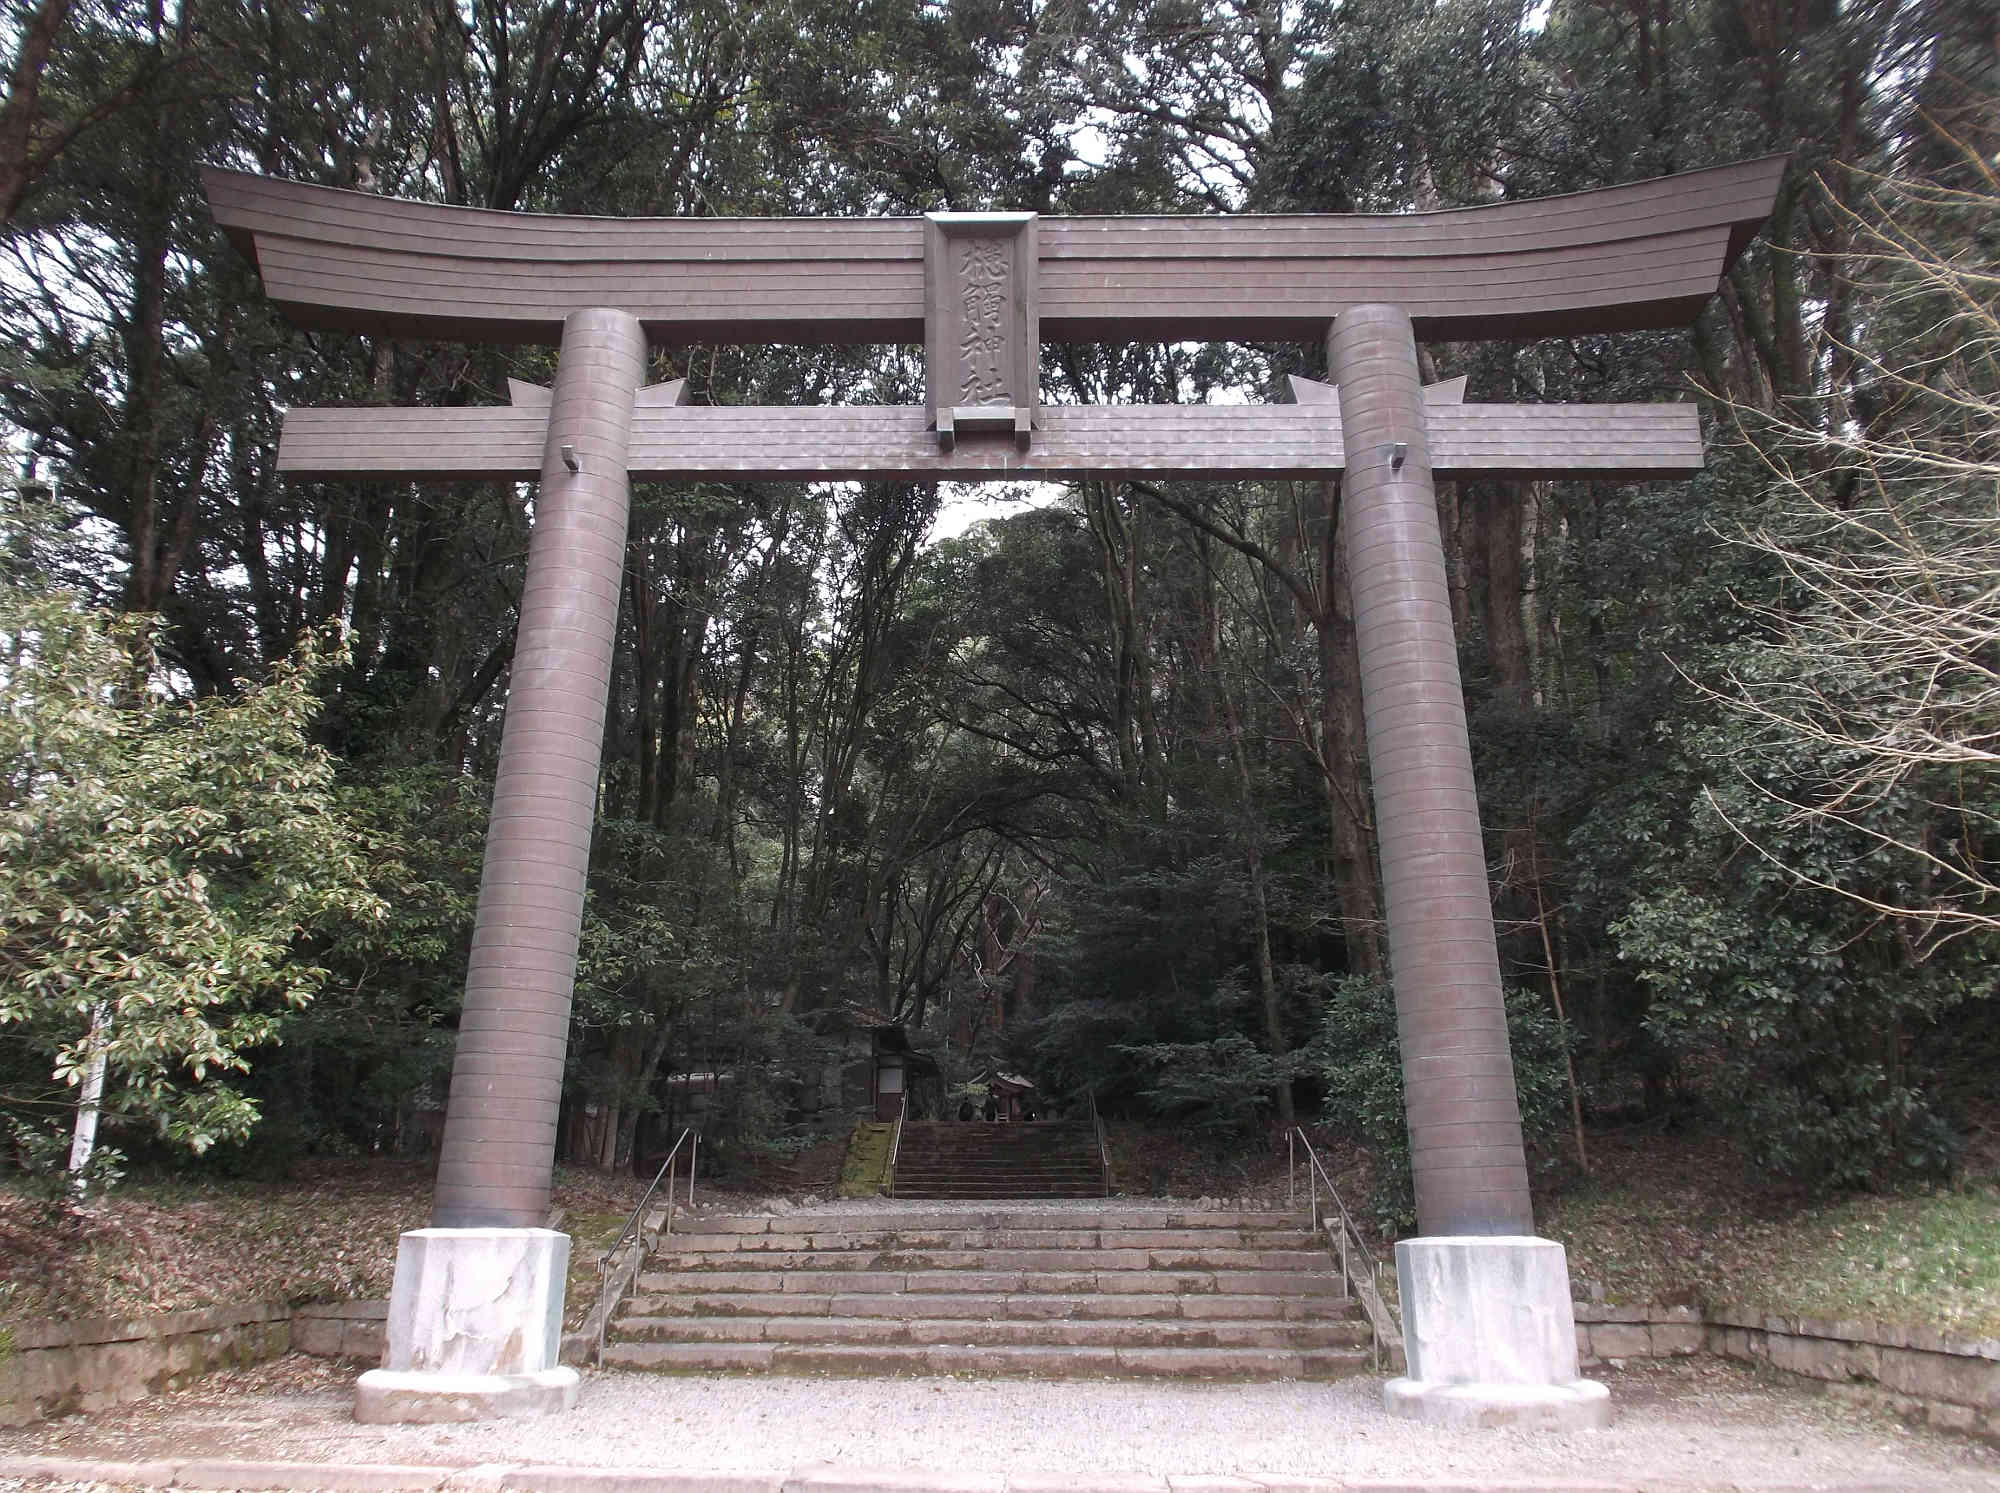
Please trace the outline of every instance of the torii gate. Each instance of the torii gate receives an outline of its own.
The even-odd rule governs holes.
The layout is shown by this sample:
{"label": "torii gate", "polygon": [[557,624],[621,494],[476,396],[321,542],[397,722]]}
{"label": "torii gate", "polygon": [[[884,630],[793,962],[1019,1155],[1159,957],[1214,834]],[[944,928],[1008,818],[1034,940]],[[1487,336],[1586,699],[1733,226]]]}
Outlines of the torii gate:
{"label": "torii gate", "polygon": [[[1771,158],[1564,197],[1410,215],[1058,218],[1010,212],[860,220],[591,219],[450,208],[228,172],[204,174],[215,219],[257,264],[269,297],[299,326],[394,336],[560,344],[553,390],[514,383],[508,408],[291,410],[277,464],[291,476],[540,480],[433,1217],[400,1243],[384,1367],[361,1377],[357,1419],[438,1420],[559,1409],[575,1402],[577,1375],[557,1365],[568,1238],[539,1227],[547,1208],[632,479],[1326,478],[1340,473],[1421,1237],[1397,1245],[1409,1374],[1386,1387],[1390,1408],[1436,1420],[1591,1426],[1607,1415],[1603,1388],[1579,1378],[1563,1250],[1535,1238],[1432,476],[1669,478],[1700,470],[1703,445],[1692,405],[1478,405],[1420,387],[1415,340],[1539,336],[1686,326],[1767,216],[1785,161]],[[1297,381],[1290,407],[1042,406],[1038,374],[1042,341],[1325,339],[1332,384]],[[649,344],[920,341],[927,350],[924,407],[688,407],[682,382],[642,388]]]}

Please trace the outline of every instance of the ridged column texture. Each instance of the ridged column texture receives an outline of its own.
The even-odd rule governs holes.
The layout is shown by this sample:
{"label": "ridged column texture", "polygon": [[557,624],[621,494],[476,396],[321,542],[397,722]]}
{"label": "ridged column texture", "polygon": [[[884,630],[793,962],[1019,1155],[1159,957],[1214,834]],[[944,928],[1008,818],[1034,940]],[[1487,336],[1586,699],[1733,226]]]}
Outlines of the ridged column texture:
{"label": "ridged column texture", "polygon": [[[547,1211],[630,505],[627,457],[635,395],[644,377],[646,345],[638,320],[622,310],[575,311],[565,321],[547,431],[473,940],[433,1208],[436,1227],[539,1227]],[[571,473],[561,451],[570,445],[579,469]]]}
{"label": "ridged column texture", "polygon": [[[1343,496],[1368,752],[1377,816],[1391,971],[1395,989],[1419,1229],[1425,1236],[1532,1234],[1533,1223],[1516,1095],[1414,338],[1409,315],[1392,306],[1362,305],[1341,313],[1329,336],[1330,375],[1338,384],[1346,463]],[[1399,470],[1393,463],[1397,443],[1406,449]]]}

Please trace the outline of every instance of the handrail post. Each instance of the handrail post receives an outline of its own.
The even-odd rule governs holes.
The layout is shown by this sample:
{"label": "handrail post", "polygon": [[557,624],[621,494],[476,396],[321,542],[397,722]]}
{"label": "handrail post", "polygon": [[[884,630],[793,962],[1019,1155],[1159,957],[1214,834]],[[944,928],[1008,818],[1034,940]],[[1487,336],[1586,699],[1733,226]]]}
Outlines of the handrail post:
{"label": "handrail post", "polygon": [[1111,1196],[1111,1175],[1106,1137],[1102,1120],[1096,1103],[1094,1086],[1087,1091],[1090,1117],[1099,1153],[1101,1184],[1105,1196]]}
{"label": "handrail post", "polygon": [[700,1139],[700,1131],[695,1131],[691,1138],[690,1149],[690,1165],[688,1182],[687,1203],[690,1208],[694,1207],[697,1164]]}
{"label": "handrail post", "polygon": [[907,1114],[908,1096],[906,1091],[899,1096],[899,1106],[892,1133],[892,1142],[885,1181],[888,1196],[895,1197],[895,1174],[900,1152],[900,1142]]}
{"label": "handrail post", "polygon": [[1296,1145],[1297,1127],[1293,1126],[1287,1132],[1288,1208],[1295,1213],[1296,1209]]}
{"label": "handrail post", "polygon": [[[691,1143],[690,1154],[699,1141],[699,1132],[690,1127],[685,1127],[674,1143],[639,1202],[627,1219],[623,1229],[599,1265],[600,1275],[607,1266],[606,1262],[620,1251],[628,1239],[637,1235],[643,1242],[643,1214],[647,1204],[665,1180],[667,1205],[664,1233],[672,1234],[673,1204],[678,1155],[683,1143]],[[692,1181],[689,1199],[692,1203]]]}
{"label": "handrail post", "polygon": [[[1382,1264],[1374,1256],[1307,1136],[1296,1126],[1288,1139],[1292,1148],[1287,1165],[1296,1163],[1301,1151],[1307,1173],[1311,1231],[1317,1236],[1324,1216],[1325,1227],[1338,1233],[1338,1258],[1343,1285],[1357,1297],[1370,1322],[1372,1362],[1379,1369],[1383,1361],[1385,1333],[1400,1341],[1401,1324],[1381,1288]],[[1368,1285],[1365,1294],[1360,1288],[1356,1255],[1367,1265]],[[1325,1183],[1330,1204],[1326,1214],[1321,1214],[1318,1193],[1321,1182]],[[1326,1243],[1330,1253],[1336,1252],[1330,1238]]]}

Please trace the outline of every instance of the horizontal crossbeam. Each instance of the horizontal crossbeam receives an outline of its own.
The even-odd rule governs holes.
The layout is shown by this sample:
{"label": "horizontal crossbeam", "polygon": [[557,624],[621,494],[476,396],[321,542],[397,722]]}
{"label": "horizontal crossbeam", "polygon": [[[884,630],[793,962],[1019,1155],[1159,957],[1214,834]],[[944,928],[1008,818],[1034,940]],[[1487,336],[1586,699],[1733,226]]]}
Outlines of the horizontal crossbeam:
{"label": "horizontal crossbeam", "polygon": [[[1026,450],[1010,435],[972,435],[943,451],[922,407],[650,407],[643,403],[634,413],[629,460],[633,480],[1036,480],[1088,476],[1172,478],[1311,478],[1340,472],[1346,460],[1337,406],[1327,405],[1243,406],[1044,406]],[[1693,405],[1440,405],[1427,409],[1434,472],[1440,477],[1671,478],[1700,470],[1703,444]],[[278,468],[293,477],[532,480],[540,474],[547,410],[528,405],[502,408],[296,408],[285,417]]]}
{"label": "horizontal crossbeam", "polygon": [[[1526,338],[1690,324],[1768,213],[1785,163],[1776,157],[1556,197],[1412,214],[1041,218],[1036,272],[1040,339],[1053,342],[1148,339],[1321,340],[1331,319],[1357,304],[1401,305],[1423,339]],[[639,318],[651,343],[921,342],[926,335],[923,219],[607,219],[486,211],[390,198],[214,169],[204,183],[216,220],[259,267],[267,296],[300,326],[398,336],[553,343],[568,312],[583,307],[616,307]]]}

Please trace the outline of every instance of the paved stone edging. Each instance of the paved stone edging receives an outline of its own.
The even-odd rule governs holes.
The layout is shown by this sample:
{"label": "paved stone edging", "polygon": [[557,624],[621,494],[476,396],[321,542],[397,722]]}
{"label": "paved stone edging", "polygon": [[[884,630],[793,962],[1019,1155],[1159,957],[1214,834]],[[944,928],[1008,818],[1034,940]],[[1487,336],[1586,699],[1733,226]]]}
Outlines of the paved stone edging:
{"label": "paved stone edging", "polygon": [[[1160,1476],[1133,1474],[1075,1477],[865,1469],[818,1464],[769,1473],[677,1472],[524,1464],[485,1464],[463,1467],[299,1463],[206,1459],[125,1462],[49,1457],[0,1458],[0,1480],[107,1484],[128,1487],[209,1490],[272,1490],[276,1493],[566,1493],[1669,1493],[1698,1486],[1649,1479],[1321,1479],[1285,1476]],[[1882,1483],[1731,1483],[1734,1487],[1777,1493],[1901,1493]]]}
{"label": "paved stone edging", "polygon": [[1831,1387],[1830,1391],[1874,1402],[1933,1426],[2000,1441],[2000,1340],[1958,1338],[1929,1328],[1773,1313],[1750,1307],[1617,1307],[1580,1303],[1575,1306],[1579,1359],[1586,1364],[1615,1360],[1708,1354],[1766,1367]]}

